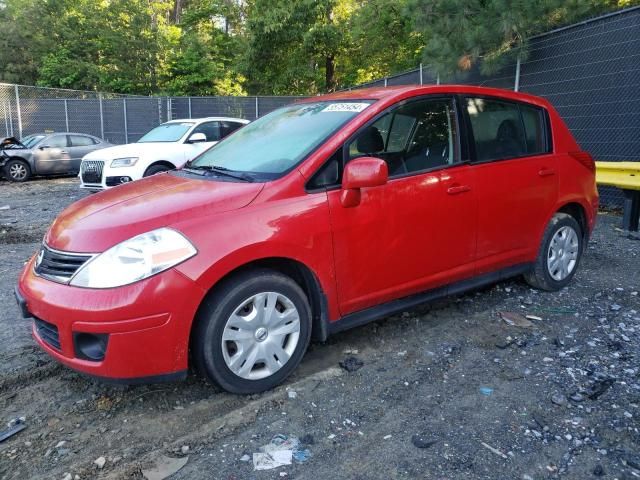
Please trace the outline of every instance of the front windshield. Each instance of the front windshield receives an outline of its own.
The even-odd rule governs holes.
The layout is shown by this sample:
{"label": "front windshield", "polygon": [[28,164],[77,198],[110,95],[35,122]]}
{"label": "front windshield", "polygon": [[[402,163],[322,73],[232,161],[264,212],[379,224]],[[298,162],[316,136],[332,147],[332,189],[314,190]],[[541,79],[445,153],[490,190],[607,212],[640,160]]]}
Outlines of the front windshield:
{"label": "front windshield", "polygon": [[371,101],[354,100],[356,101],[326,101],[297,104],[281,108],[247,125],[198,157],[186,166],[193,168],[221,167],[222,169],[257,174],[268,179],[275,178],[292,168],[314,150],[331,134],[370,105]]}
{"label": "front windshield", "polygon": [[46,136],[44,135],[28,135],[21,140],[21,142],[25,147],[30,148],[36,144],[38,142]]}
{"label": "front windshield", "polygon": [[138,143],[157,142],[175,142],[181,139],[184,135],[194,124],[193,122],[170,122],[158,126],[147,133],[138,140]]}

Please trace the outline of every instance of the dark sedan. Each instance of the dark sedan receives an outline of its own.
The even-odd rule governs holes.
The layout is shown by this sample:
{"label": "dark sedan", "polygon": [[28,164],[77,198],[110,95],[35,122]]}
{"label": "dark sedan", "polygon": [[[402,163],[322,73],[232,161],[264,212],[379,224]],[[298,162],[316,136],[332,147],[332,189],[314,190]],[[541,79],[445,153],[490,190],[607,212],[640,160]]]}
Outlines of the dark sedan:
{"label": "dark sedan", "polygon": [[64,132],[66,133],[33,134],[25,137],[19,141],[13,138],[7,138],[0,143],[0,166],[3,170],[6,178],[15,182],[23,182],[35,175],[42,176],[51,175],[78,174],[83,156],[93,151],[111,146],[111,144],[97,137],[87,134]]}

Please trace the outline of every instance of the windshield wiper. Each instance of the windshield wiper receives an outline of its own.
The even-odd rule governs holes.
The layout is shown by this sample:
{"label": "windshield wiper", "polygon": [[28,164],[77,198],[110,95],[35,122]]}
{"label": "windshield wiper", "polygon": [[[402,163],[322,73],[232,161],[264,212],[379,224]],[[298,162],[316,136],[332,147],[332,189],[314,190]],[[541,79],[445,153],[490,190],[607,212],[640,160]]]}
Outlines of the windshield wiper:
{"label": "windshield wiper", "polygon": [[225,167],[213,165],[214,166],[206,165],[189,165],[183,169],[190,170],[199,170],[211,172],[232,178],[240,180],[247,182],[254,182],[254,178],[244,173],[235,171]]}

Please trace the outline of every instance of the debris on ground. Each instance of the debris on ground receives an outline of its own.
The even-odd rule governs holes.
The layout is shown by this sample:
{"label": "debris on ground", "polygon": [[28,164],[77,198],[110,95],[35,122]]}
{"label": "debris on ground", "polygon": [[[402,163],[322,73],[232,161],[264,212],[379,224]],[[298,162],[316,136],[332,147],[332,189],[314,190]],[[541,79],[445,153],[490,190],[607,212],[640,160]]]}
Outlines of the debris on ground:
{"label": "debris on ground", "polygon": [[534,324],[523,315],[517,312],[500,311],[499,314],[502,319],[510,326],[515,326],[525,328],[531,328]]}
{"label": "debris on ground", "polygon": [[21,418],[16,418],[7,423],[7,429],[0,431],[0,443],[8,439],[26,428],[25,417],[19,417]]}
{"label": "debris on ground", "polygon": [[98,458],[93,462],[97,467],[99,469],[103,469],[106,463],[106,458],[103,456],[102,456]]}
{"label": "debris on ground", "polygon": [[425,449],[430,447],[437,443],[439,440],[435,438],[425,435],[419,434],[415,434],[410,438],[414,446],[420,449]]}
{"label": "debris on ground", "polygon": [[283,434],[279,434],[274,436],[269,443],[260,447],[259,451],[253,454],[253,458],[254,470],[267,470],[291,464],[293,459],[298,463],[305,463],[311,456],[311,451],[303,446],[300,440],[295,436],[288,436]]}
{"label": "debris on ground", "polygon": [[187,463],[189,458],[188,456],[176,458],[160,455],[155,461],[155,465],[150,468],[142,470],[143,475],[146,480],[164,480],[182,469]]}
{"label": "debris on ground", "polygon": [[350,356],[339,362],[340,367],[341,367],[348,372],[353,372],[358,370],[364,366],[364,362],[357,358],[358,357]]}
{"label": "debris on ground", "polygon": [[506,459],[510,458],[505,454],[499,450],[491,446],[484,442],[481,442],[481,445],[488,449],[495,454],[505,459]]}
{"label": "debris on ground", "polygon": [[479,388],[480,392],[480,393],[485,396],[490,396],[493,392],[493,388],[484,386]]}

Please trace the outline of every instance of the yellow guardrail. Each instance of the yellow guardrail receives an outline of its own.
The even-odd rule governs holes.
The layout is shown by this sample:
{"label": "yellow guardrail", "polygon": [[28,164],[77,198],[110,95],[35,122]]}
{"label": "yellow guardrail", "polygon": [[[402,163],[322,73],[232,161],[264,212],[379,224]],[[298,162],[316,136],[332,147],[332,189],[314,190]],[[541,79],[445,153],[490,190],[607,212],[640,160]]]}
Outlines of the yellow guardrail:
{"label": "yellow guardrail", "polygon": [[596,180],[598,184],[618,187],[624,190],[640,190],[640,161],[636,162],[596,162]]}
{"label": "yellow guardrail", "polygon": [[596,162],[596,184],[617,187],[622,189],[625,198],[624,202],[623,219],[623,229],[627,231],[638,231],[640,220],[640,161],[636,162]]}

